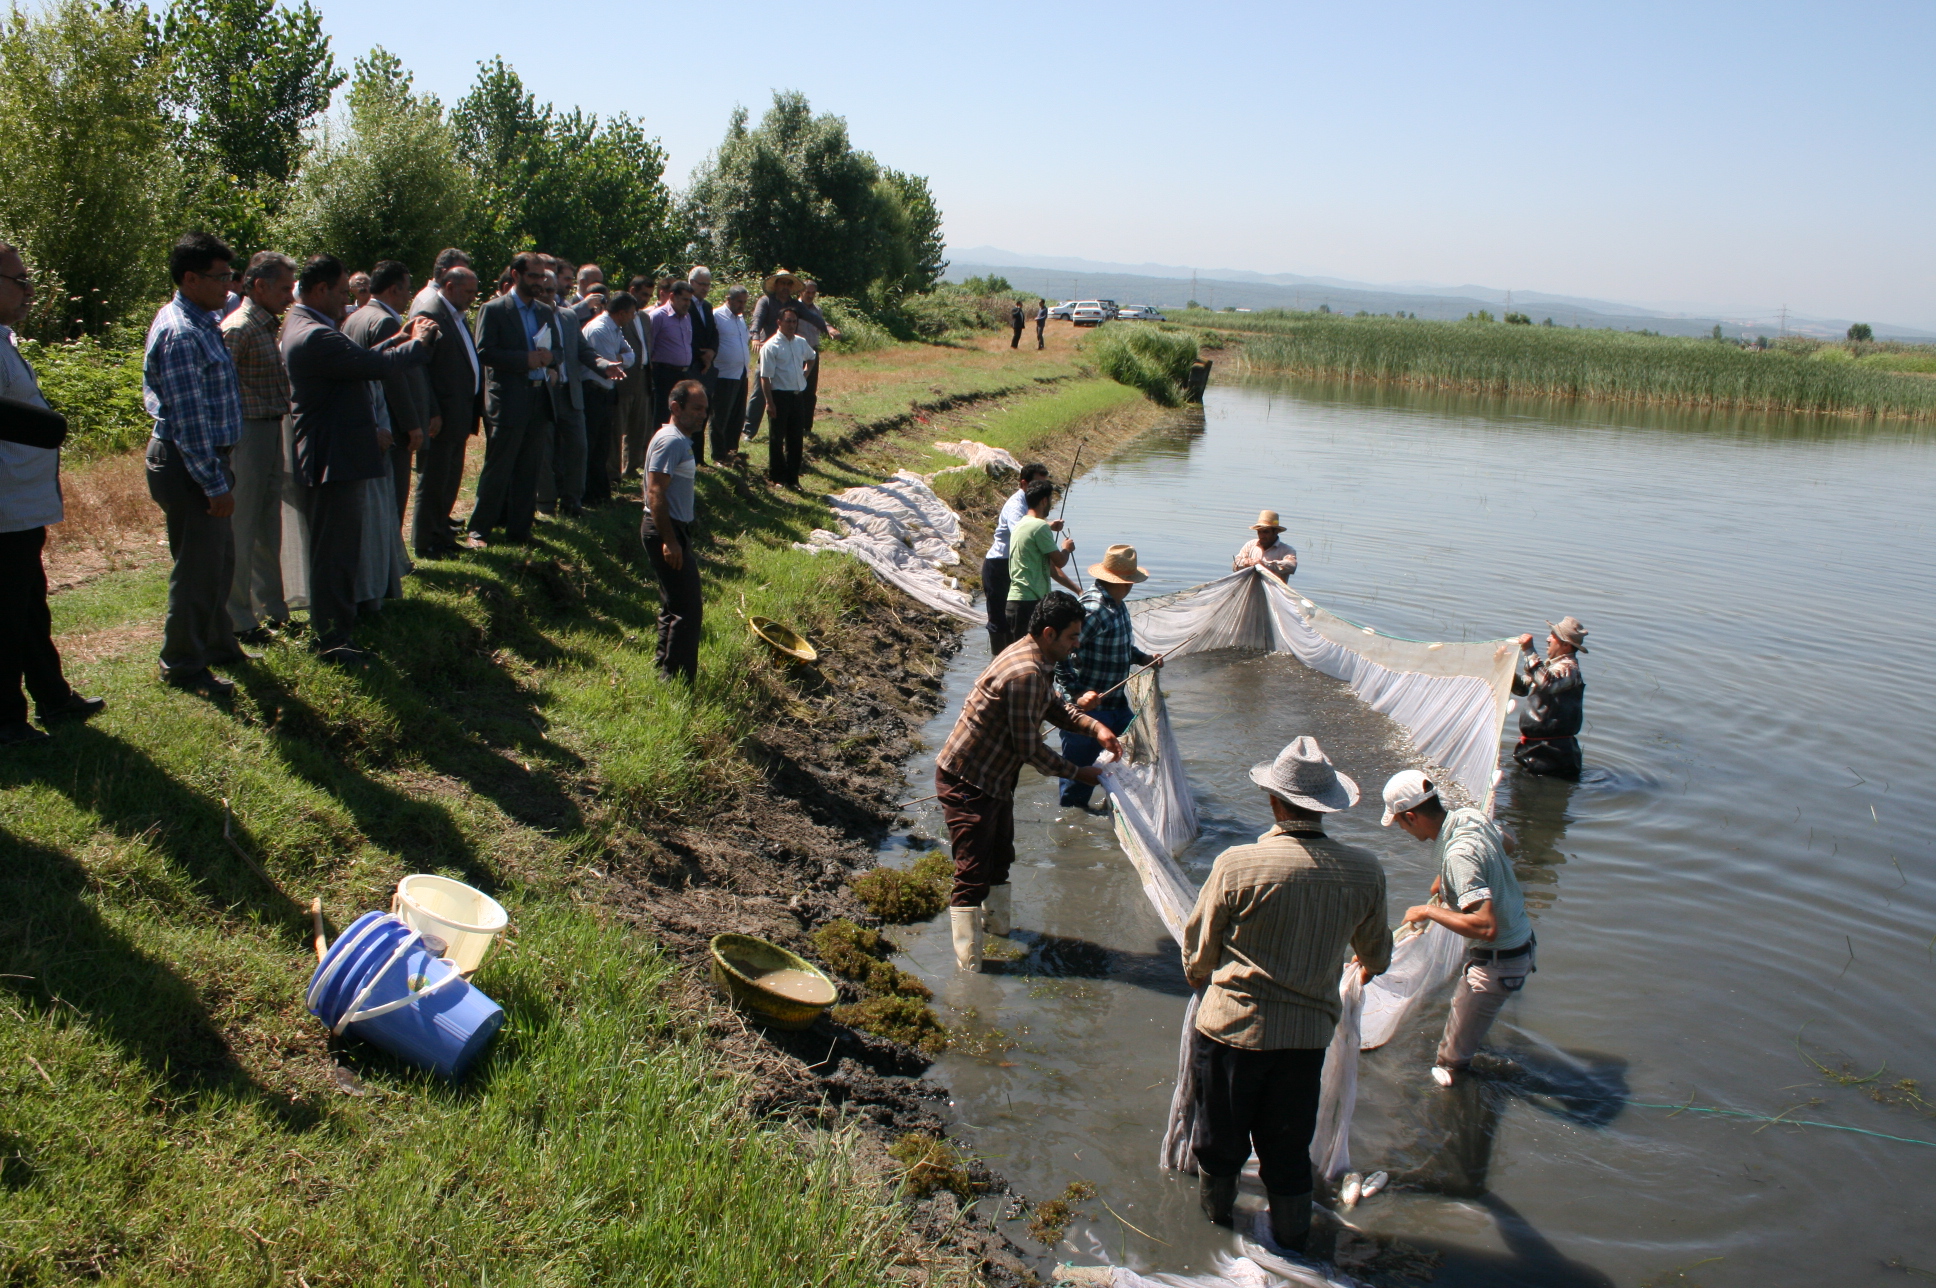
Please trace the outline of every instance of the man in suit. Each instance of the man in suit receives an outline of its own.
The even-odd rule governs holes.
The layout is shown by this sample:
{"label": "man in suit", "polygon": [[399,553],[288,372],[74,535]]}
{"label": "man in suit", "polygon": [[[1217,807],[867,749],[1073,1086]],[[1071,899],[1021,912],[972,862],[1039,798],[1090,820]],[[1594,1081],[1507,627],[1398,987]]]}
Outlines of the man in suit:
{"label": "man in suit", "polygon": [[[710,269],[702,265],[692,267],[687,279],[692,295],[690,311],[693,356],[689,372],[690,378],[698,380],[706,390],[710,406],[716,402],[716,360],[720,344],[720,336],[708,297],[713,278]],[[698,464],[704,465],[707,436],[702,434],[695,442],[695,454]]]}
{"label": "man in suit", "polygon": [[355,578],[361,551],[363,481],[387,476],[389,435],[378,427],[367,385],[372,380],[387,380],[428,362],[437,325],[421,315],[374,348],[362,348],[339,328],[350,298],[347,272],[340,260],[324,254],[307,262],[298,280],[298,305],[291,309],[282,327],[281,344],[291,383],[296,468],[309,493],[311,623],[315,646],[324,660],[341,665],[360,664],[367,656],[349,644],[356,617]]}
{"label": "man in suit", "polygon": [[483,370],[466,315],[479,290],[478,277],[467,264],[451,264],[427,300],[421,291],[412,307],[411,318],[428,317],[437,324],[438,334],[425,375],[436,411],[418,459],[419,474],[417,508],[412,521],[412,545],[419,558],[446,558],[460,549],[454,538],[451,517],[462,479],[468,439],[477,429],[482,412]]}
{"label": "man in suit", "polygon": [[[402,370],[382,382],[393,438],[388,454],[400,525],[407,510],[412,463],[439,415],[432,401],[424,368],[420,366]],[[396,260],[379,262],[370,272],[371,296],[368,302],[354,311],[342,324],[343,333],[364,348],[374,349],[405,328],[403,311],[411,301],[411,280],[407,267]]]}
{"label": "man in suit", "polygon": [[546,279],[539,298],[554,308],[554,335],[561,355],[560,382],[554,393],[558,420],[550,468],[541,472],[538,498],[541,509],[573,516],[581,513],[586,488],[587,448],[584,384],[588,370],[602,370],[604,363],[582,336],[583,324],[592,311],[588,308],[558,306],[565,279],[555,269]]}
{"label": "man in suit", "polygon": [[436,294],[443,285],[446,277],[451,270],[458,267],[473,268],[472,261],[467,252],[455,247],[441,250],[435,259],[431,277],[417,293],[411,303],[410,314],[422,313],[435,317],[434,307]]}
{"label": "man in suit", "polygon": [[633,319],[625,328],[623,338],[634,354],[636,364],[632,379],[619,385],[616,394],[611,432],[610,465],[614,478],[638,479],[643,464],[647,442],[659,425],[652,420],[652,382],[650,376],[650,328],[646,318],[654,287],[653,279],[640,275],[630,279],[627,292],[639,303]]}

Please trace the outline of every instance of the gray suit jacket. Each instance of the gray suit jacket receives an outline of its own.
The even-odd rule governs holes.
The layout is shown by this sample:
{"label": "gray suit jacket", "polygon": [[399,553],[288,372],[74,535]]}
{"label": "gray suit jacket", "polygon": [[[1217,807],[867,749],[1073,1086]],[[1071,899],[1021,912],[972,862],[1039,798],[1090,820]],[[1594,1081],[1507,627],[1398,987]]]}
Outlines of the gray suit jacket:
{"label": "gray suit jacket", "polygon": [[289,309],[281,328],[280,345],[291,381],[291,410],[296,469],[302,483],[311,486],[384,477],[390,469],[377,444],[377,427],[367,383],[373,380],[385,380],[426,363],[431,346],[398,333],[374,349],[361,348],[336,326],[299,303]]}
{"label": "gray suit jacket", "polygon": [[[486,410],[497,427],[523,427],[531,417],[534,397],[553,397],[552,411],[555,416],[561,386],[548,382],[531,382],[527,356],[533,347],[527,336],[515,291],[490,300],[479,312],[476,341],[481,360],[489,370],[486,398]],[[553,329],[553,311],[541,302],[532,305],[548,329]],[[561,362],[561,353],[554,347],[548,365],[555,366]]]}
{"label": "gray suit jacket", "polygon": [[411,311],[411,316],[429,316],[440,328],[425,375],[432,400],[443,420],[441,433],[454,432],[465,437],[476,432],[483,405],[484,370],[481,355],[474,370],[468,350],[474,348],[467,319],[456,313],[440,295],[434,292],[427,300],[420,294]]}
{"label": "gray suit jacket", "polygon": [[583,381],[588,370],[597,370],[598,355],[581,336],[585,320],[575,309],[568,308],[557,311],[556,325],[562,332],[563,369],[571,406],[583,409]]}
{"label": "gray suit jacket", "polygon": [[[422,367],[412,367],[383,380],[384,392],[393,431],[401,440],[413,430],[426,431],[430,416],[436,412]],[[345,335],[363,347],[373,349],[403,330],[403,322],[376,300],[372,300],[345,318],[342,328]]]}

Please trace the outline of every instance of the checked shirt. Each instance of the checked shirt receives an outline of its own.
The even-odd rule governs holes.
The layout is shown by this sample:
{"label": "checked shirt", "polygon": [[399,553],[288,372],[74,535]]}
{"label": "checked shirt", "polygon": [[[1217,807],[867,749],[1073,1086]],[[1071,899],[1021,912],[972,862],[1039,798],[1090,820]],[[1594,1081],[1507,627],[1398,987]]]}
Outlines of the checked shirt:
{"label": "checked shirt", "polygon": [[[1056,678],[1063,694],[1072,702],[1088,691],[1102,692],[1122,682],[1133,667],[1148,663],[1152,656],[1135,647],[1130,616],[1126,606],[1098,584],[1093,586],[1079,598],[1086,611],[1078,652],[1056,667]],[[1119,708],[1129,706],[1127,690],[1120,688],[1101,700],[1101,707]]]}
{"label": "checked shirt", "polygon": [[237,371],[243,418],[256,420],[281,419],[290,409],[291,387],[278,342],[280,321],[253,300],[245,298],[242,304],[221,323],[220,329]]}
{"label": "checked shirt", "polygon": [[240,390],[235,366],[221,335],[216,315],[198,307],[179,294],[158,311],[147,335],[144,360],[143,395],[145,408],[155,419],[153,437],[175,445],[190,476],[208,497],[223,496],[229,489],[217,449],[231,449],[241,436]]}
{"label": "checked shirt", "polygon": [[1103,727],[1096,721],[1076,711],[1054,692],[1050,668],[1035,640],[1024,637],[996,657],[978,678],[948,739],[937,758],[937,767],[977,786],[996,799],[1010,799],[1024,761],[1049,778],[1074,778],[1077,767],[1043,743],[1040,726],[1045,719],[1060,729],[1092,736]]}

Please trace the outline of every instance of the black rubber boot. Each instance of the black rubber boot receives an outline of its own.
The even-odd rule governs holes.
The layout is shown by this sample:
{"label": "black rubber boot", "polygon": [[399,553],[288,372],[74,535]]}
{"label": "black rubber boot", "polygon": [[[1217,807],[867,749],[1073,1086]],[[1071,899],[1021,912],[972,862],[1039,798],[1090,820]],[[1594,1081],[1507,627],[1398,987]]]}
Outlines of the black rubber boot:
{"label": "black rubber boot", "polygon": [[1303,1253],[1310,1234],[1313,1212],[1313,1195],[1309,1191],[1297,1194],[1272,1193],[1268,1194],[1272,1237],[1279,1247],[1292,1252]]}
{"label": "black rubber boot", "polygon": [[1203,1213],[1212,1223],[1228,1228],[1233,1227],[1233,1210],[1239,1187],[1240,1176],[1217,1177],[1203,1171],[1200,1175],[1200,1200]]}

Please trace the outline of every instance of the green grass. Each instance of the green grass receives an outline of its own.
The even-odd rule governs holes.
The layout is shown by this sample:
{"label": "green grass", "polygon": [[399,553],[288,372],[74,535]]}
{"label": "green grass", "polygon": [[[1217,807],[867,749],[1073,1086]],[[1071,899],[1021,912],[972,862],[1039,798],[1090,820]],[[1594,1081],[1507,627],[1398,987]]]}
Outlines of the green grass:
{"label": "green grass", "polygon": [[1923,420],[1936,419],[1936,384],[1857,362],[1822,361],[1780,350],[1757,352],[1714,341],[1595,330],[1274,312],[1243,315],[1188,312],[1186,321],[1242,334],[1245,361],[1254,366],[1351,379],[1390,380],[1518,395],[1598,398],[1786,412],[1813,412]]}
{"label": "green grass", "polygon": [[1137,323],[1105,327],[1086,345],[1086,352],[1099,371],[1120,383],[1135,388],[1160,405],[1174,407],[1181,403],[1189,374],[1199,355],[1195,333]]}
{"label": "green grass", "polygon": [[[1109,415],[1141,401],[1140,392],[1106,380],[1085,380],[1059,386],[1049,392],[992,402],[949,428],[907,432],[894,448],[908,462],[906,467],[927,475],[962,463],[961,459],[933,449],[932,442],[971,439],[1008,450],[1025,462],[1030,446],[1052,432],[1073,429],[1078,434],[1085,423]],[[973,501],[990,482],[982,471],[966,470],[934,478],[932,485],[939,496],[958,508]]]}

